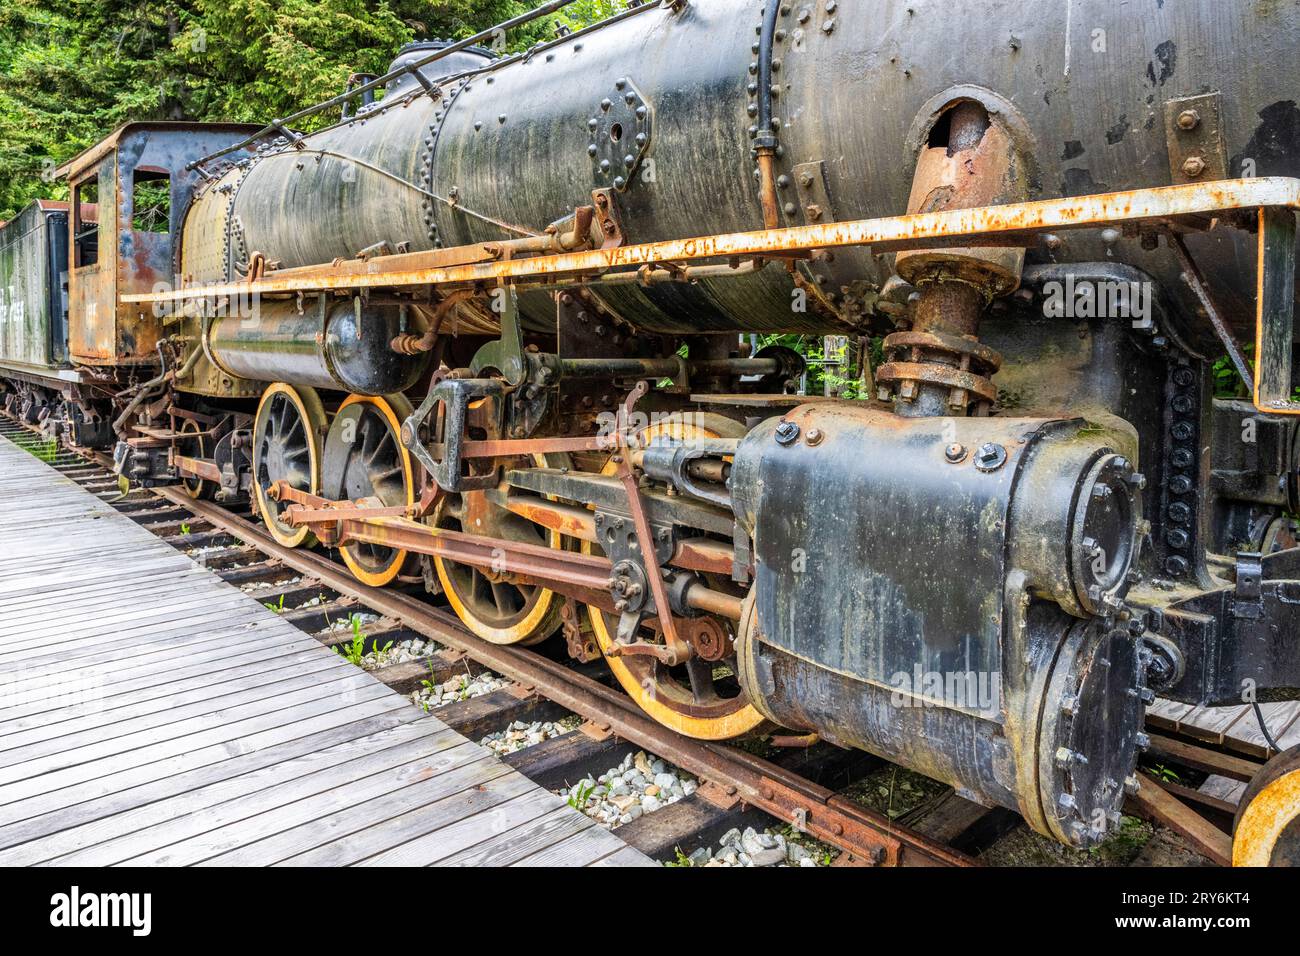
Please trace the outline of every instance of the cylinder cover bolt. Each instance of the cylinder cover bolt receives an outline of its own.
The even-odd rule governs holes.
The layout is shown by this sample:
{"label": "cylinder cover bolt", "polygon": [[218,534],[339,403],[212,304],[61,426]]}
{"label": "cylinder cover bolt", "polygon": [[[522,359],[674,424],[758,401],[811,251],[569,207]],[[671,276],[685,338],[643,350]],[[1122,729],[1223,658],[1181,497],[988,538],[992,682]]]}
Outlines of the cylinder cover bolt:
{"label": "cylinder cover bolt", "polygon": [[782,421],[777,427],[775,431],[775,436],[777,443],[786,446],[790,445],[798,439],[800,432],[800,428],[796,423],[789,421]]}

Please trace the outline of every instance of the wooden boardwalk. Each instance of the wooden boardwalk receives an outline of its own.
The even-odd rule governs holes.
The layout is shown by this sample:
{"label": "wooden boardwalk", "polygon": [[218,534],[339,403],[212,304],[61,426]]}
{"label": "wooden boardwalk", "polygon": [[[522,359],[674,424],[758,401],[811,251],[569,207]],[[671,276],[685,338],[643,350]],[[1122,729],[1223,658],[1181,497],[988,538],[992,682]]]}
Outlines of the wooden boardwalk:
{"label": "wooden boardwalk", "polygon": [[7,440],[0,438],[0,804],[0,864],[163,865],[658,865],[384,685]]}
{"label": "wooden boardwalk", "polygon": [[[1268,745],[1261,731],[1253,707],[1247,704],[1210,707],[1197,706],[1158,699],[1147,710],[1148,721],[1156,727],[1171,730],[1256,757],[1267,757],[1275,752]],[[1300,701],[1260,703],[1260,710],[1275,742],[1284,750],[1300,743]]]}

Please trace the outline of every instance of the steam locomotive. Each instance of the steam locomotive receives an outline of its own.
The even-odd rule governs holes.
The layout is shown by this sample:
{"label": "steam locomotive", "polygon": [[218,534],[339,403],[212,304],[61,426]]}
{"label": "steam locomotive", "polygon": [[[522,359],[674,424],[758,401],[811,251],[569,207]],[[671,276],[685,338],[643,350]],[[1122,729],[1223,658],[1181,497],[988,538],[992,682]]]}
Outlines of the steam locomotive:
{"label": "steam locomotive", "polygon": [[[1203,705],[1300,697],[1300,432],[1292,390],[1296,181],[1300,176],[1300,98],[1281,64],[1300,49],[1300,20],[1287,4],[938,3],[931,0],[662,0],[506,57],[464,41],[411,44],[383,77],[355,77],[329,126],[303,135],[288,117],[266,127],[134,122],[64,166],[69,205],[35,204],[0,232],[0,366],[6,410],[77,445],[113,449],[117,471],[138,484],[180,483],[192,496],[251,502],[284,546],[333,548],[361,582],[422,582],[486,641],[527,644],[561,636],[577,660],[603,659],[640,707],[686,735],[722,741],[781,727],[875,753],[953,785],[971,799],[1016,810],[1036,829],[1074,847],[1095,844],[1118,823],[1153,696]],[[830,338],[855,397],[801,394],[807,363],[788,337]],[[1255,848],[1276,862],[1295,852],[1298,808],[1290,805]],[[1294,750],[1270,764],[1269,784],[1299,771]],[[1241,398],[1216,397],[1216,384],[1239,374]]]}

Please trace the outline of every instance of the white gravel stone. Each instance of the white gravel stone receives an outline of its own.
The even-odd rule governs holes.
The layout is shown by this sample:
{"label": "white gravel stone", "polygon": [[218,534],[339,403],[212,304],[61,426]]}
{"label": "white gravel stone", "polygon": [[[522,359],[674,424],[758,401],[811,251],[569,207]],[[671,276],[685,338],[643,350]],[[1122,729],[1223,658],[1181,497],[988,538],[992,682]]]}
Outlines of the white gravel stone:
{"label": "white gravel stone", "polygon": [[390,642],[384,641],[379,648],[364,655],[360,665],[365,669],[370,670],[380,667],[420,660],[437,652],[441,647],[434,642],[416,638],[406,640],[387,646]]}
{"label": "white gravel stone", "polygon": [[288,589],[302,581],[301,577],[294,577],[286,580],[282,580],[255,582],[250,582],[240,585],[240,590],[246,593],[250,593],[260,591],[272,589]]}
{"label": "white gravel stone", "polygon": [[581,810],[602,824],[611,828],[626,824],[647,813],[654,812],[679,800],[698,787],[698,782],[660,759],[639,751],[626,757],[617,765],[596,776],[597,785]]}
{"label": "white gravel stone", "polygon": [[510,685],[510,680],[486,671],[472,677],[466,674],[458,675],[443,683],[423,688],[407,696],[414,703],[427,711],[448,704],[484,695],[501,689]]}
{"label": "white gravel stone", "polygon": [[736,827],[723,834],[717,849],[710,848],[711,854],[707,859],[697,851],[689,856],[689,866],[754,867],[769,867],[820,866],[823,862],[807,848],[786,838],[781,832],[773,830],[759,831],[751,826],[742,831]]}
{"label": "white gravel stone", "polygon": [[[577,725],[577,720],[569,722],[535,722],[530,724],[520,721],[513,722],[505,730],[489,734],[480,740],[481,745],[501,755],[510,754],[569,732]],[[596,780],[594,791],[602,797],[607,793],[603,777]]]}

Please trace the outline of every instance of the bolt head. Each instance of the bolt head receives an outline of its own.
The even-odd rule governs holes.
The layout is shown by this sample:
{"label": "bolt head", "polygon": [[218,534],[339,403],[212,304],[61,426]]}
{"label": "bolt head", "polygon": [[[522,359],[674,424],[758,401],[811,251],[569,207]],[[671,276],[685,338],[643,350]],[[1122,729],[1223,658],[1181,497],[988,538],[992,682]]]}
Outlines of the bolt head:
{"label": "bolt head", "polygon": [[1206,163],[1200,156],[1192,156],[1185,160],[1182,166],[1183,173],[1190,178],[1195,178],[1200,176],[1206,169]]}
{"label": "bolt head", "polygon": [[1198,111],[1194,109],[1188,109],[1182,111],[1177,118],[1177,124],[1179,128],[1185,131],[1189,131],[1194,129],[1199,125],[1200,119]]}
{"label": "bolt head", "polygon": [[1007,454],[1005,447],[999,444],[991,442],[986,442],[977,449],[974,456],[974,462],[977,468],[983,471],[993,471],[999,468],[1006,462]]}

